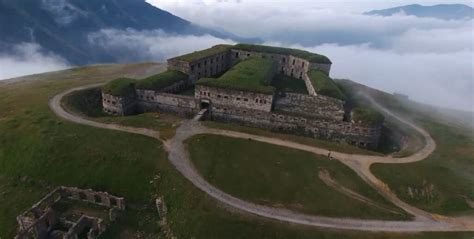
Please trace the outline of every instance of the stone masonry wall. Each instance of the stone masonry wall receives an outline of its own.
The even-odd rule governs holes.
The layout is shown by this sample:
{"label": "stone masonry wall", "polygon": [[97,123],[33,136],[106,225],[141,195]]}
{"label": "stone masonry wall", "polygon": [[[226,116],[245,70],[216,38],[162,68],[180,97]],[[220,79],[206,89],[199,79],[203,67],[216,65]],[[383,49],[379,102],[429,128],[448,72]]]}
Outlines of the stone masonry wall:
{"label": "stone masonry wall", "polygon": [[311,117],[316,118],[324,118],[337,121],[342,121],[344,117],[344,102],[340,100],[333,98],[320,95],[315,96],[293,93],[281,93],[275,97],[274,104],[275,111],[285,112],[289,114],[298,115],[302,115]]}
{"label": "stone masonry wall", "polygon": [[137,95],[138,99],[137,106],[137,110],[140,112],[153,112],[160,111],[176,113],[176,114],[184,116],[191,116],[197,112],[198,108],[194,97],[190,96],[177,95],[146,90],[137,90]]}
{"label": "stone masonry wall", "polygon": [[63,198],[68,198],[66,199],[88,202],[107,207],[112,207],[117,208],[123,210],[125,209],[125,198],[121,197],[114,196],[106,192],[94,191],[90,189],[83,189],[72,187],[61,187],[60,192]]}
{"label": "stone masonry wall", "polygon": [[[17,221],[19,226],[19,230],[16,239],[37,238],[49,238],[49,233],[62,219],[59,214],[52,209],[55,204],[64,199],[82,201],[120,210],[125,210],[125,202],[124,198],[111,195],[106,192],[100,192],[89,189],[81,189],[73,187],[59,187],[48,194],[26,211],[17,217]],[[74,224],[63,238],[66,239],[72,238],[77,238],[77,234],[86,226],[93,225],[93,229],[89,233],[91,237],[88,238],[95,238],[106,229],[102,219],[88,217],[83,220],[80,220]]]}
{"label": "stone masonry wall", "polygon": [[114,115],[127,115],[135,113],[135,106],[136,100],[135,95],[126,97],[121,97],[115,96],[108,94],[102,93],[102,100],[103,110],[107,113]]}
{"label": "stone masonry wall", "polygon": [[189,62],[184,61],[176,59],[168,59],[168,69],[178,70],[188,75],[192,85],[199,79],[203,77],[208,77],[215,76],[221,74],[226,71],[232,66],[229,60],[229,51],[224,52],[205,57]]}
{"label": "stone masonry wall", "polygon": [[331,67],[331,64],[323,64],[311,63],[307,60],[289,55],[276,54],[259,52],[253,52],[240,50],[236,50],[232,49],[230,55],[234,63],[240,60],[243,60],[252,57],[257,57],[268,58],[273,59],[278,62],[277,68],[279,72],[292,77],[304,80],[309,94],[315,96],[317,94],[307,74],[309,69],[317,69],[321,70],[325,72],[329,75]]}
{"label": "stone masonry wall", "polygon": [[213,104],[226,105],[248,109],[260,110],[261,111],[270,112],[272,108],[273,99],[273,95],[243,91],[212,87],[197,85],[195,92],[195,97],[200,103],[202,100],[206,100]]}
{"label": "stone masonry wall", "polygon": [[171,93],[175,93],[185,89],[188,87],[188,82],[183,80],[183,81],[176,82],[175,84],[165,87],[159,90],[156,91],[160,92]]}
{"label": "stone masonry wall", "polygon": [[347,143],[364,147],[372,148],[377,146],[380,133],[380,126],[368,127],[347,122],[318,119],[302,116],[296,116],[283,113],[273,112],[267,112],[255,110],[238,108],[227,105],[221,105],[213,103],[210,113],[212,119],[217,121],[237,123],[244,125],[272,130],[280,131],[299,134],[312,137]]}

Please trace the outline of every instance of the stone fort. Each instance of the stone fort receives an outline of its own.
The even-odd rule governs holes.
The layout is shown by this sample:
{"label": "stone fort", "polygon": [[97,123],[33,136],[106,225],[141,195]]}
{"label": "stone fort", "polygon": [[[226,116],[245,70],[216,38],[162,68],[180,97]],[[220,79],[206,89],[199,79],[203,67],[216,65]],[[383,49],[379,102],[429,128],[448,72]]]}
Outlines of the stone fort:
{"label": "stone fort", "polygon": [[191,116],[206,108],[205,117],[210,120],[233,123],[275,131],[279,131],[347,143],[366,148],[374,148],[378,146],[383,118],[379,113],[367,108],[351,108],[346,104],[347,98],[341,88],[329,77],[332,63],[326,56],[296,49],[244,44],[235,45],[217,45],[208,49],[168,59],[167,71],[141,80],[122,78],[111,81],[102,87],[102,102],[104,111],[113,115],[126,115],[154,111],[173,112],[182,115]]}

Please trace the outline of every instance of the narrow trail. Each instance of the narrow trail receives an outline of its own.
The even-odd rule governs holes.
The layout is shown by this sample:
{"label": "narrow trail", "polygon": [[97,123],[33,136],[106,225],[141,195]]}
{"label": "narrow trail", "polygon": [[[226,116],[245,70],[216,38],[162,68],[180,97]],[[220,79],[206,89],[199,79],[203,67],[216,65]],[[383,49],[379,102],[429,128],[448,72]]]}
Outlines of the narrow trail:
{"label": "narrow trail", "polygon": [[345,187],[337,182],[337,181],[333,179],[328,171],[324,169],[320,169],[322,170],[319,170],[318,175],[319,179],[324,182],[327,186],[332,188],[340,193],[341,193],[351,198],[362,202],[377,208],[381,210],[395,214],[401,215],[403,214],[389,207],[377,202],[370,199],[350,189]]}
{"label": "narrow trail", "polygon": [[[397,119],[416,130],[424,136],[426,144],[424,148],[409,157],[401,158],[347,154],[331,151],[332,157],[347,165],[352,169],[365,181],[387,199],[407,212],[415,216],[414,221],[393,221],[344,218],[338,218],[310,215],[279,208],[275,208],[256,204],[234,197],[218,189],[206,181],[198,172],[190,160],[189,154],[184,144],[185,140],[197,134],[210,134],[221,135],[236,138],[250,139],[280,146],[297,149],[325,156],[329,151],[325,149],[275,138],[261,136],[225,130],[206,128],[197,120],[184,120],[173,138],[163,142],[170,161],[180,173],[198,188],[223,204],[242,211],[267,218],[298,224],[337,229],[343,229],[365,231],[408,232],[435,231],[474,231],[474,218],[461,217],[457,218],[443,216],[426,212],[410,205],[402,201],[391,191],[387,185],[373,175],[370,170],[370,165],[374,163],[408,163],[423,160],[433,152],[436,147],[435,142],[425,130],[381,107],[386,114]],[[61,106],[61,99],[71,92],[99,86],[93,85],[78,87],[56,95],[50,100],[49,105],[53,112],[60,117],[69,121],[89,126],[143,135],[162,141],[159,136],[159,132],[150,129],[129,127],[115,124],[99,123],[68,112]]]}

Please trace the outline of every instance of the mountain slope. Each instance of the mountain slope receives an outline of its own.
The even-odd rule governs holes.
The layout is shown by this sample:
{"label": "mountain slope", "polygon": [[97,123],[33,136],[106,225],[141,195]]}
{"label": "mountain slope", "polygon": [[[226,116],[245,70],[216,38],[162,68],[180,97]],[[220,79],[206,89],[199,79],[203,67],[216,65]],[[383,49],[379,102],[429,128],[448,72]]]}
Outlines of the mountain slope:
{"label": "mountain slope", "polygon": [[374,10],[363,14],[370,15],[391,16],[397,14],[403,14],[410,15],[418,17],[424,17],[437,18],[445,20],[451,20],[472,19],[474,16],[474,9],[466,5],[460,4],[442,4],[430,6],[424,6],[416,4],[411,4],[413,5],[408,5],[386,9],[380,10]]}
{"label": "mountain slope", "polygon": [[91,46],[88,41],[88,34],[104,29],[119,29],[154,30],[159,29],[171,34],[189,34],[198,35],[209,34],[217,37],[234,39],[238,41],[243,40],[231,34],[219,32],[194,25],[190,22],[155,7],[141,0],[22,0],[0,0],[0,51],[8,51],[11,45],[21,42],[36,42],[45,49],[53,52],[67,59],[70,63],[79,65],[91,63],[106,62],[117,62],[113,52]]}

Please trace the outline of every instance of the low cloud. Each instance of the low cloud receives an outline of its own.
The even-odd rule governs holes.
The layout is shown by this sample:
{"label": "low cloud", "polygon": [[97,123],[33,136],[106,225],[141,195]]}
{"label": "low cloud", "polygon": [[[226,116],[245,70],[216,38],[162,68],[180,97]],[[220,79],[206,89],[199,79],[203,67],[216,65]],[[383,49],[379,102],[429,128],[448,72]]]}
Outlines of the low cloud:
{"label": "low cloud", "polygon": [[[473,80],[474,72],[472,65],[472,51],[467,50],[445,53],[417,52],[409,54],[397,52],[396,50],[386,50],[374,49],[366,45],[341,46],[333,44],[326,44],[313,47],[302,47],[294,44],[290,47],[297,47],[327,55],[333,62],[331,73],[332,78],[346,78],[390,93],[395,92],[407,94],[411,99],[429,104],[465,110],[474,111],[474,84]],[[267,44],[282,45],[274,43]]]}
{"label": "low cloud", "polygon": [[103,29],[103,30],[89,34],[88,37],[89,42],[92,46],[99,47],[108,51],[118,58],[120,62],[143,61],[153,60],[157,61],[161,61],[171,57],[207,48],[217,44],[236,44],[230,40],[217,38],[209,35],[198,36],[192,35],[182,35],[168,34],[161,30],[147,30],[139,31],[132,29],[123,30],[111,29]]}
{"label": "low cloud", "polygon": [[[474,20],[445,20],[430,18],[419,18],[402,14],[388,17],[363,15],[362,12],[415,3],[430,5],[443,3],[443,1],[399,0],[393,1],[371,1],[349,2],[345,0],[326,1],[300,0],[291,1],[275,0],[271,4],[264,0],[227,1],[209,0],[147,0],[148,2],[201,25],[220,28],[244,36],[258,37],[269,44],[291,47],[304,48],[313,52],[325,54],[333,61],[332,77],[347,78],[389,92],[398,92],[407,94],[413,99],[427,103],[472,111],[474,99],[473,40]],[[461,0],[461,2],[472,6],[472,1]]]}
{"label": "low cloud", "polygon": [[34,74],[51,71],[64,69],[70,67],[64,59],[52,53],[44,52],[40,45],[34,43],[19,43],[21,44],[14,45],[10,47],[11,50],[7,53],[0,53],[0,79],[6,79],[25,75]]}
{"label": "low cloud", "polygon": [[41,0],[41,7],[46,10],[53,14],[55,22],[60,25],[67,25],[74,21],[77,18],[81,16],[87,16],[87,12],[85,12],[74,6],[73,4],[69,3],[69,0]]}

